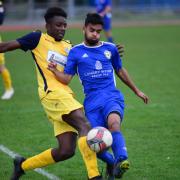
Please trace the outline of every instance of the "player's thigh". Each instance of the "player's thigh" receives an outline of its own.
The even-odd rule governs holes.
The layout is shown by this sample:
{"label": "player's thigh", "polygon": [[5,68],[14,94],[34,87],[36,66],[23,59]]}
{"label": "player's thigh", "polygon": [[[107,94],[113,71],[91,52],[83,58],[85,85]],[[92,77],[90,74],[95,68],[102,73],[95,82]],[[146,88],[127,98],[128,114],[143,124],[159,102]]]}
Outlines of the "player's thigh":
{"label": "player's thigh", "polygon": [[65,132],[65,133],[57,135],[56,137],[59,145],[59,148],[63,150],[63,151],[74,152],[76,148],[77,140],[77,134],[73,132]]}
{"label": "player's thigh", "polygon": [[88,120],[89,121],[92,128],[99,126],[101,126],[105,127],[106,125],[105,120],[102,114],[102,110],[100,109],[96,109],[89,112],[86,112],[85,114]]}
{"label": "player's thigh", "polygon": [[88,132],[90,128],[89,124],[85,116],[84,112],[82,108],[78,108],[80,109],[77,109],[73,111],[68,114],[64,114],[62,117],[64,121],[79,131],[83,131],[86,130]]}
{"label": "player's thigh", "polygon": [[64,114],[68,114],[73,111],[77,109],[82,108],[82,106],[79,102],[75,100],[71,94],[61,92],[61,91],[55,91],[51,92],[41,100],[41,102],[47,115],[49,120],[51,121],[54,126],[54,130],[55,136],[56,136],[63,133],[68,132],[68,131],[77,133],[77,132],[74,128],[64,121],[63,121],[62,117]]}
{"label": "player's thigh", "polygon": [[113,117],[117,117],[117,118],[119,117],[121,121],[122,121],[124,114],[124,110],[125,104],[124,106],[124,101],[116,100],[117,99],[113,100],[112,98],[112,100],[108,102],[104,105],[103,114],[106,118],[107,121],[109,116],[109,115],[113,113],[113,114],[117,114]]}

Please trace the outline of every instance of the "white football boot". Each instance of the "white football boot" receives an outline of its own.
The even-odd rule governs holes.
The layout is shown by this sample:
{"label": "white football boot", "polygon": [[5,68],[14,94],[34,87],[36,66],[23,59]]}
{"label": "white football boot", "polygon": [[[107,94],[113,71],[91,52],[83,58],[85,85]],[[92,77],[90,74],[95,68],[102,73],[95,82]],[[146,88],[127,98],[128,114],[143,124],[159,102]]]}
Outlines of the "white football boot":
{"label": "white football boot", "polygon": [[5,91],[3,95],[1,97],[2,100],[7,100],[11,99],[11,98],[14,94],[14,89],[12,88],[10,89]]}

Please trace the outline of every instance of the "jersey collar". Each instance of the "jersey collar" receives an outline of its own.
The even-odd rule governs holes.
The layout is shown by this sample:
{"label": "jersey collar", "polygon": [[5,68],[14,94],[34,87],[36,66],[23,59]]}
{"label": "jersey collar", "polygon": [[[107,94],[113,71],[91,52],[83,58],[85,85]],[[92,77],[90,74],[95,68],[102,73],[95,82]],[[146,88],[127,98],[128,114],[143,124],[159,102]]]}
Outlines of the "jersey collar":
{"label": "jersey collar", "polygon": [[52,42],[56,42],[54,38],[46,33],[45,33],[47,40],[48,40]]}
{"label": "jersey collar", "polygon": [[95,48],[100,47],[104,44],[103,41],[100,41],[100,44],[96,46],[87,46],[84,42],[82,43],[85,47],[90,48]]}

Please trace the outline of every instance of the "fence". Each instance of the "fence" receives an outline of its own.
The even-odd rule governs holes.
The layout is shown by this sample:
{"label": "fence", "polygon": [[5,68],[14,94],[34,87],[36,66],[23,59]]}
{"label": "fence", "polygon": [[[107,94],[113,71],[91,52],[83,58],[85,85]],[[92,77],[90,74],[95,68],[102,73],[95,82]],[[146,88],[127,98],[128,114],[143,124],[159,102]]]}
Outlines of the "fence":
{"label": "fence", "polygon": [[[51,6],[57,6],[62,7],[68,12],[69,16],[69,21],[73,23],[74,22],[82,21],[86,13],[91,11],[95,11],[94,0],[67,0],[37,1],[33,0],[23,1],[10,0],[5,3],[6,11],[6,19],[5,24],[39,24],[43,23],[43,16],[46,9]],[[168,20],[180,20],[180,0],[112,0],[113,8],[113,22],[117,22],[121,23],[122,22],[133,21]]]}

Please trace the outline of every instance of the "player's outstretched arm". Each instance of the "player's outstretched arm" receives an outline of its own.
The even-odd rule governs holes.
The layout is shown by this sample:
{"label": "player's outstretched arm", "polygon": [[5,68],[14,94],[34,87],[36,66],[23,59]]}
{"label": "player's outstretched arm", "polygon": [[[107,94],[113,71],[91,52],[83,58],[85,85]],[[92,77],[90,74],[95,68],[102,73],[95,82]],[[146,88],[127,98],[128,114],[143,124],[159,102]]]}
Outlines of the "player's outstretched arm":
{"label": "player's outstretched arm", "polygon": [[15,40],[12,41],[6,42],[4,42],[0,43],[0,53],[1,53],[5,52],[10,51],[21,48],[21,46],[19,42]]}
{"label": "player's outstretched arm", "polygon": [[120,69],[117,73],[118,77],[134,92],[137,96],[141,98],[144,102],[145,103],[147,104],[149,99],[148,96],[147,96],[141,91],[137,88],[135,84],[130,77],[126,69],[124,68]]}
{"label": "player's outstretched arm", "polygon": [[73,76],[71,75],[65,74],[64,72],[60,72],[57,68],[57,64],[55,62],[51,61],[48,65],[48,70],[49,70],[54,73],[55,77],[56,75],[57,80],[64,84],[68,85],[70,82]]}
{"label": "player's outstretched arm", "polygon": [[120,44],[116,44],[117,50],[118,48],[118,52],[121,58],[122,56],[123,58],[124,52],[124,45]]}

